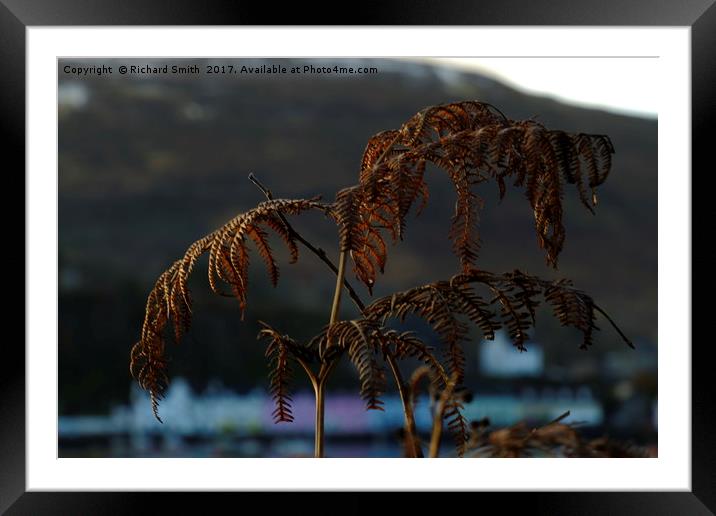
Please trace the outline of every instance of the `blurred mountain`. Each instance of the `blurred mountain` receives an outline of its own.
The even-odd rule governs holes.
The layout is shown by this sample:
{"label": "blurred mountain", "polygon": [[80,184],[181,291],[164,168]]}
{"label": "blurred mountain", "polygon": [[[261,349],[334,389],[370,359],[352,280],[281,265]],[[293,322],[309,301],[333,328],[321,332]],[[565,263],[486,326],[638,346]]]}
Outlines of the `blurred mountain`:
{"label": "blurred mountain", "polygon": [[[89,76],[79,79],[60,70],[59,137],[60,366],[61,388],[68,402],[60,410],[77,411],[82,387],[103,385],[102,372],[87,378],[86,355],[107,353],[122,381],[120,392],[127,390],[126,352],[139,335],[144,299],[157,276],[193,242],[231,217],[256,205],[264,197],[246,177],[252,171],[280,197],[321,197],[330,201],[337,190],[355,183],[365,142],[376,132],[396,127],[427,105],[470,99],[491,102],[512,119],[534,117],[549,127],[578,132],[609,134],[616,149],[612,174],[600,191],[596,217],[582,208],[574,191],[565,191],[567,237],[558,272],[547,268],[534,234],[532,214],[521,190],[510,190],[499,204],[496,185],[488,184],[481,192],[485,200],[481,229],[483,244],[481,267],[496,271],[519,269],[549,278],[568,277],[596,298],[634,339],[655,342],[657,331],[657,121],[570,106],[545,97],[530,96],[477,74],[397,60],[353,60],[352,66],[376,66],[378,74],[348,76],[332,74]],[[252,335],[238,321],[235,301],[208,297],[205,282],[195,277],[197,325],[187,343],[176,350],[172,367],[192,379],[217,374],[237,383],[239,374],[260,378],[264,373],[259,344],[236,342]],[[385,277],[379,279],[376,295],[451,276],[457,267],[446,234],[455,198],[443,173],[434,168],[429,175],[431,201],[421,217],[409,222],[406,239],[391,249]],[[282,267],[282,283],[274,292],[257,268],[249,294],[249,322],[261,317],[307,337],[325,324],[333,283],[330,273],[311,255],[304,252],[298,264]],[[577,348],[573,334],[559,330],[551,320],[538,326],[537,337],[548,342],[545,360],[567,364]],[[298,231],[336,257],[336,234],[330,223],[317,215],[295,220]],[[608,324],[600,324],[603,330],[590,354],[623,349]],[[283,66],[303,65],[305,61],[281,59]],[[205,60],[183,61],[181,65],[212,63]],[[279,62],[252,59],[250,64]]]}

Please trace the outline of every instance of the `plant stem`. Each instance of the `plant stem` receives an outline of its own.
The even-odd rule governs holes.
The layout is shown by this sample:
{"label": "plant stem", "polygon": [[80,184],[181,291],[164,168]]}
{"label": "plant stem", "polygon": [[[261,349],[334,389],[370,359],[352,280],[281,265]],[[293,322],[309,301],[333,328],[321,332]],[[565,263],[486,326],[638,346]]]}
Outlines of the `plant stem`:
{"label": "plant stem", "polygon": [[328,377],[339,360],[341,356],[335,356],[329,362],[324,362],[319,371],[317,376],[317,380],[314,386],[316,400],[315,415],[315,437],[314,458],[324,458],[324,447],[325,435],[324,428],[325,406],[325,388]]}
{"label": "plant stem", "polygon": [[[338,274],[339,272],[336,266],[330,259],[322,248],[315,246],[301,235],[288,221],[283,214],[279,213],[278,216],[290,234],[328,266],[332,270],[334,274]],[[360,298],[357,293],[348,280],[344,278],[343,283],[351,298],[359,310],[363,312],[365,305]],[[272,191],[265,186],[251,173],[248,177],[261,191],[268,200],[273,200]]]}
{"label": "plant stem", "polygon": [[[330,324],[336,323],[340,306],[342,287],[345,287],[354,303],[362,313],[366,307],[345,276],[346,252],[341,251],[339,258],[339,263],[338,267],[328,258],[324,250],[312,244],[296,231],[283,214],[279,213],[279,217],[289,233],[328,266],[336,275],[336,285],[333,302],[331,307]],[[315,458],[324,457],[324,425],[325,403],[325,385],[329,375],[340,357],[336,356],[322,365],[317,375],[314,376],[306,364],[301,363],[312,382],[316,399],[315,428]],[[272,191],[265,186],[251,173],[248,177],[261,191],[268,200],[273,200]]]}
{"label": "plant stem", "polygon": [[440,442],[442,435],[442,411],[438,411],[434,416],[433,423],[433,427],[431,435],[431,439],[429,449],[429,458],[437,458],[439,453]]}
{"label": "plant stem", "polygon": [[439,454],[440,442],[442,437],[443,425],[442,423],[446,404],[452,395],[455,388],[456,377],[454,373],[442,392],[439,400],[436,405],[433,416],[433,426],[429,450],[429,458],[437,458]]}
{"label": "plant stem", "polygon": [[324,425],[325,403],[325,398],[324,394],[325,390],[325,376],[317,382],[315,393],[316,400],[315,421],[315,435],[314,458],[320,458],[324,457]]}
{"label": "plant stem", "polygon": [[329,324],[332,325],[337,321],[339,308],[340,308],[342,289],[345,273],[345,268],[347,252],[343,250],[340,251],[336,284],[331,311]]}
{"label": "plant stem", "polygon": [[618,326],[604,310],[595,304],[593,304],[593,308],[603,315],[609,322],[612,326],[619,334],[630,348],[635,349],[634,345],[631,341],[622,331]]}
{"label": "plant stem", "polygon": [[418,440],[413,408],[407,388],[394,357],[389,351],[385,355],[396,382],[404,411],[406,436],[405,434],[406,448],[410,457],[415,458],[422,458],[423,454],[422,449]]}
{"label": "plant stem", "polygon": [[[339,357],[335,357],[324,363],[321,368],[318,375],[317,387],[315,391],[316,397],[315,436],[315,458],[322,458],[324,455],[324,422],[325,404],[324,393],[326,381]],[[336,284],[330,317],[329,326],[334,324],[337,321],[345,272],[346,254],[345,250],[340,252]],[[332,345],[329,341],[328,346]]]}

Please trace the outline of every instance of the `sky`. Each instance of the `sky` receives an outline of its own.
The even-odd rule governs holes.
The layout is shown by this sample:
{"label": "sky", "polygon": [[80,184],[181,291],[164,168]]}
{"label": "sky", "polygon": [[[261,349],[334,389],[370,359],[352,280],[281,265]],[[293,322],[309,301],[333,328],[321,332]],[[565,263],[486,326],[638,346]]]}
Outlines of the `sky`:
{"label": "sky", "polygon": [[[415,58],[411,60],[453,67],[479,73],[499,81],[524,92],[552,97],[561,101],[580,106],[591,107],[634,116],[657,118],[659,97],[659,89],[652,86],[658,82],[658,58],[620,58],[608,57],[576,58],[530,57],[526,58]],[[75,88],[76,91],[62,90],[62,99],[80,101],[81,88]],[[76,97],[69,98],[72,93]]]}
{"label": "sky", "polygon": [[658,88],[651,87],[658,79],[658,59],[654,58],[529,58],[426,58],[422,60],[477,72],[505,83],[512,87],[529,93],[545,95],[576,105],[600,108],[615,112],[651,118],[656,118],[658,110]]}

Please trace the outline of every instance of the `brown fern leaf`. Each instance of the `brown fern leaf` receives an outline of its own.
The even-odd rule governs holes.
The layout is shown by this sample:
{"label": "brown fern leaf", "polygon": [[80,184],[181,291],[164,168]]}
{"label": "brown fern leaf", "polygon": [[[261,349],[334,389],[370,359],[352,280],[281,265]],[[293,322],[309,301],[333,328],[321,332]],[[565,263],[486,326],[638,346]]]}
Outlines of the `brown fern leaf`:
{"label": "brown fern leaf", "polygon": [[403,292],[378,300],[367,307],[365,313],[367,318],[382,321],[392,316],[404,321],[407,315],[412,313],[425,320],[434,330],[445,345],[443,353],[447,360],[449,374],[456,374],[460,383],[464,375],[464,366],[465,362],[464,353],[460,345],[467,337],[468,327],[459,317],[456,304],[447,282],[438,282]]}
{"label": "brown fern leaf", "polygon": [[[457,376],[453,373],[442,390],[437,405],[434,423],[435,425],[439,417],[441,425],[443,418],[447,423],[448,430],[453,436],[457,454],[461,458],[466,450],[469,439],[468,423],[466,419],[462,414],[463,407],[460,396],[456,394],[459,386]],[[432,429],[435,433],[436,428]]]}
{"label": "brown fern leaf", "polygon": [[[247,278],[245,261],[247,253],[246,242],[247,237],[254,241],[259,254],[265,263],[271,280],[275,284],[278,280],[279,272],[267,239],[267,233],[261,226],[273,229],[282,224],[278,215],[291,215],[312,209],[326,209],[315,200],[288,200],[278,199],[263,202],[254,209],[236,217],[212,234],[210,241],[201,249],[200,254],[209,251],[209,283],[213,290],[218,293],[216,278],[224,279],[235,290],[234,295],[240,301],[243,312],[246,305],[244,282]],[[293,257],[297,255],[297,247],[293,236],[286,230],[276,233],[286,244]],[[228,261],[227,266],[222,266],[222,253],[225,257],[228,251]],[[227,274],[227,268],[233,268],[235,282],[231,281],[232,276]]]}
{"label": "brown fern leaf", "polygon": [[332,213],[338,225],[342,252],[349,252],[353,260],[355,274],[367,287],[372,293],[372,288],[375,281],[377,271],[383,272],[387,256],[387,251],[385,242],[376,224],[384,222],[383,215],[379,213],[362,213],[361,210],[365,203],[365,191],[359,187],[353,187],[342,190],[337,194]]}
{"label": "brown fern leaf", "polygon": [[391,347],[391,351],[396,358],[403,359],[410,357],[419,360],[425,364],[423,367],[430,371],[430,376],[431,382],[438,388],[443,388],[449,380],[449,377],[443,366],[433,353],[433,348],[425,344],[421,339],[411,332],[404,332],[400,333],[394,330],[389,330],[385,332],[386,344]]}
{"label": "brown fern leaf", "polygon": [[[427,185],[424,180],[424,174],[426,166],[426,160],[422,159],[417,159],[413,161],[404,161],[396,160],[388,166],[393,166],[395,172],[397,189],[395,194],[397,198],[397,224],[387,226],[393,232],[397,231],[397,234],[401,240],[405,235],[406,218],[413,204],[418,198],[422,198],[421,206],[418,210],[418,214],[427,203],[428,193]],[[373,203],[374,206],[380,206],[380,204]],[[388,214],[394,213],[389,210]],[[384,222],[388,221],[383,217]]]}
{"label": "brown fern leaf", "polygon": [[453,243],[453,249],[464,270],[468,270],[473,267],[478,256],[480,241],[477,228],[479,218],[478,211],[482,204],[481,199],[471,191],[465,174],[462,174],[454,180],[457,196],[454,215],[452,221],[449,236]]}
{"label": "brown fern leaf", "polygon": [[152,345],[146,344],[143,346],[140,341],[133,346],[130,354],[131,360],[130,371],[134,377],[138,379],[140,387],[145,390],[149,391],[152,411],[156,419],[160,422],[162,421],[158,414],[158,406],[161,399],[163,399],[168,383],[168,378],[166,374],[166,361],[164,357],[163,341],[159,339],[155,339]]}
{"label": "brown fern leaf", "polygon": [[500,329],[501,325],[496,319],[494,311],[490,308],[490,303],[486,301],[475,292],[470,284],[466,283],[458,283],[451,285],[450,296],[454,308],[457,312],[466,316],[475,326],[481,330],[484,339],[490,340],[494,340],[496,330]]}
{"label": "brown fern leaf", "polygon": [[469,425],[467,420],[462,413],[463,406],[453,395],[446,404],[444,414],[444,418],[447,422],[448,431],[452,434],[454,440],[457,453],[459,457],[463,456],[466,450],[466,446],[469,439]]}
{"label": "brown fern leaf", "polygon": [[[347,216],[343,217],[344,233],[352,235],[348,243],[357,277],[371,289],[386,260],[386,254],[365,243],[368,238],[385,246],[379,232],[387,231],[402,238],[405,230],[406,217],[414,203],[421,197],[423,206],[429,195],[423,176],[426,162],[432,163],[446,172],[455,187],[457,197],[450,238],[464,271],[474,267],[479,250],[478,215],[483,199],[473,190],[474,186],[493,179],[498,185],[500,199],[505,196],[507,179],[512,179],[515,186],[523,186],[534,213],[538,244],[545,250],[547,263],[555,268],[565,240],[562,203],[563,184],[575,184],[580,201],[591,211],[596,203],[595,187],[604,182],[609,172],[614,149],[608,137],[603,135],[572,134],[548,129],[534,120],[511,121],[490,104],[468,101],[429,107],[419,112],[396,131],[384,131],[371,138],[364,153],[358,184],[350,197],[337,200]],[[346,201],[356,203],[350,211],[345,205]],[[592,190],[591,200],[587,191],[587,184]]]}
{"label": "brown fern leaf", "polygon": [[530,338],[528,332],[533,323],[530,312],[524,309],[524,301],[520,299],[513,294],[513,285],[493,284],[490,287],[495,296],[491,302],[499,305],[509,335],[514,345],[521,351],[526,351],[525,344]]}
{"label": "brown fern leaf", "polygon": [[583,453],[575,456],[583,456],[607,458],[648,458],[650,455],[647,450],[631,443],[621,442],[605,437],[601,437],[585,443],[583,447],[587,453]]}
{"label": "brown fern leaf", "polygon": [[364,151],[361,163],[360,178],[361,184],[363,179],[386,154],[390,152],[399,135],[399,131],[391,130],[387,130],[379,133],[370,138]]}
{"label": "brown fern leaf", "polygon": [[[422,380],[426,378],[429,380],[430,386],[434,388],[439,381],[432,369],[426,365],[422,365],[414,370],[407,383],[410,398],[410,402],[413,408],[417,407],[419,388]],[[437,391],[430,390],[430,396],[433,400]]]}
{"label": "brown fern leaf", "polygon": [[191,298],[188,286],[188,280],[200,256],[209,253],[209,285],[213,291],[220,294],[219,281],[228,284],[232,294],[239,302],[243,314],[245,309],[248,279],[248,255],[247,238],[253,241],[266,265],[272,282],[277,282],[279,273],[268,240],[267,228],[273,230],[288,246],[293,262],[298,257],[297,246],[293,236],[281,221],[278,215],[291,215],[312,209],[317,209],[326,212],[329,208],[315,200],[292,200],[278,199],[264,202],[248,212],[239,215],[220,228],[193,243],[182,258],[176,261],[159,277],[147,299],[144,321],[139,342],[132,348],[130,370],[142,388],[149,391],[154,412],[157,417],[157,406],[167,386],[164,332],[170,321],[174,329],[174,337],[178,343],[189,328],[191,320]]}
{"label": "brown fern leaf", "polygon": [[582,292],[571,287],[571,283],[567,280],[558,280],[545,287],[544,297],[553,307],[555,315],[563,326],[570,326],[579,330],[583,335],[582,349],[586,349],[592,345],[593,330],[599,329],[595,323],[595,314],[594,303],[591,297]]}
{"label": "brown fern leaf", "polygon": [[486,457],[507,458],[540,456],[593,458],[600,457],[635,457],[644,458],[649,456],[646,450],[627,443],[620,442],[604,437],[586,441],[576,425],[562,423],[563,419],[569,415],[569,411],[547,424],[537,428],[529,426],[523,421],[509,427],[488,431],[489,422],[473,422],[473,432],[469,444],[471,457]]}
{"label": "brown fern leaf", "polygon": [[360,211],[363,200],[364,194],[363,190],[359,187],[355,186],[339,191],[336,196],[336,201],[332,211],[338,224],[340,242],[342,251],[351,251],[359,248],[363,241],[362,235],[360,232],[360,226],[362,223],[362,219]]}
{"label": "brown fern leaf", "polygon": [[[554,309],[555,314],[562,325],[577,328],[583,335],[583,349],[591,345],[593,330],[598,329],[595,323],[595,304],[591,297],[576,289],[566,280],[549,281],[525,274],[518,270],[509,273],[497,274],[482,270],[473,269],[455,276],[450,281],[441,281],[417,287],[376,300],[364,309],[365,318],[383,326],[390,317],[404,321],[407,315],[413,314],[425,320],[435,331],[444,345],[443,355],[447,363],[446,370],[461,384],[464,372],[464,353],[461,347],[467,339],[469,327],[461,319],[466,318],[482,331],[484,338],[493,339],[496,330],[505,327],[513,343],[519,350],[524,350],[529,337],[529,330],[534,326],[539,298],[544,298]],[[488,302],[476,291],[477,287],[486,288],[494,296]],[[627,344],[632,345],[619,329],[615,327]]]}
{"label": "brown fern leaf", "polygon": [[[172,315],[172,310],[169,300],[169,292],[171,281],[175,280],[178,262],[176,262],[159,277],[150,293],[147,301],[145,317],[142,327],[140,340],[132,347],[130,355],[130,372],[138,380],[140,387],[149,391],[153,412],[156,418],[161,421],[158,415],[158,404],[163,397],[168,384],[168,379],[166,373],[165,344],[163,336],[163,330]],[[188,324],[184,320],[175,321],[175,332],[179,337]]]}
{"label": "brown fern leaf", "polygon": [[284,422],[290,422],[294,421],[291,405],[292,399],[290,393],[289,384],[292,377],[292,369],[289,360],[301,359],[309,361],[313,358],[311,350],[301,346],[287,335],[282,335],[264,322],[259,321],[262,326],[257,338],[269,340],[265,354],[269,361],[269,375],[270,385],[269,389],[277,408],[272,413],[275,423]]}
{"label": "brown fern leaf", "polygon": [[541,295],[541,290],[535,283],[534,278],[527,276],[517,269],[510,276],[510,280],[515,290],[513,295],[518,307],[526,310],[530,317],[532,325],[536,324],[536,310],[540,303],[536,296]]}
{"label": "brown fern leaf", "polygon": [[366,308],[366,317],[385,322],[389,318],[396,318],[404,322],[407,315],[414,314],[427,322],[438,335],[444,346],[442,354],[446,360],[448,374],[455,374],[460,384],[464,377],[465,356],[462,347],[468,336],[468,325],[461,319],[466,318],[473,323],[483,332],[484,338],[494,339],[494,331],[502,327],[502,323],[488,302],[471,289],[470,285],[462,280],[440,281],[405,291],[377,300]]}
{"label": "brown fern leaf", "polygon": [[430,143],[447,135],[465,130],[475,130],[488,125],[499,125],[508,121],[495,107],[489,104],[475,101],[465,101],[456,103],[433,106],[422,110],[403,125],[400,130],[403,145],[412,147],[419,143]]}
{"label": "brown fern leaf", "polygon": [[253,240],[260,255],[266,265],[270,280],[274,287],[278,284],[279,272],[278,267],[273,256],[272,251],[268,242],[268,233],[259,227],[253,227],[248,232],[249,237]]}
{"label": "brown fern leaf", "polygon": [[346,350],[351,361],[359,374],[361,397],[366,401],[367,409],[383,410],[383,402],[380,398],[386,389],[386,382],[385,373],[377,358],[378,354],[381,350],[381,340],[380,329],[375,321],[364,320],[341,321],[328,326],[308,344],[310,348],[321,350],[331,347]]}
{"label": "brown fern leaf", "polygon": [[295,235],[291,234],[291,233],[283,222],[278,217],[269,217],[264,222],[265,225],[276,233],[287,246],[290,254],[290,259],[289,263],[293,264],[297,262],[299,254],[298,247],[295,240]]}

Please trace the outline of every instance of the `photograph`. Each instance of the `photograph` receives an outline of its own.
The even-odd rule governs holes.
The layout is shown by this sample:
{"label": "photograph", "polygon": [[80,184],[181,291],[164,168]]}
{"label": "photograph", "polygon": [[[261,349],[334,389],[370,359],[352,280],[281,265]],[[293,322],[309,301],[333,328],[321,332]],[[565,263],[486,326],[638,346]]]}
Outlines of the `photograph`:
{"label": "photograph", "polygon": [[715,514],[712,388],[707,342],[697,334],[703,276],[693,269],[693,227],[711,219],[696,212],[694,177],[707,177],[711,166],[716,0],[673,3],[605,0],[597,8],[586,2],[386,2],[337,17],[326,10],[228,2],[117,3],[56,0],[52,9],[37,0],[0,0],[0,103],[5,178],[22,181],[4,190],[24,196],[24,236],[10,240],[11,269],[24,278],[23,316],[24,346],[5,345],[0,380],[0,515],[143,513],[156,502],[183,514],[197,497],[202,508],[231,500],[239,509],[288,497],[292,512],[314,512],[329,505],[349,514],[375,510],[374,494],[403,493],[402,512],[423,511],[428,497],[445,509],[439,495],[467,494],[474,501],[497,500],[508,510],[544,514]]}
{"label": "photograph", "polygon": [[446,57],[294,58],[71,58],[57,58],[57,177],[58,379],[57,450],[59,458],[658,458],[658,129],[657,58],[637,55],[633,58]]}

